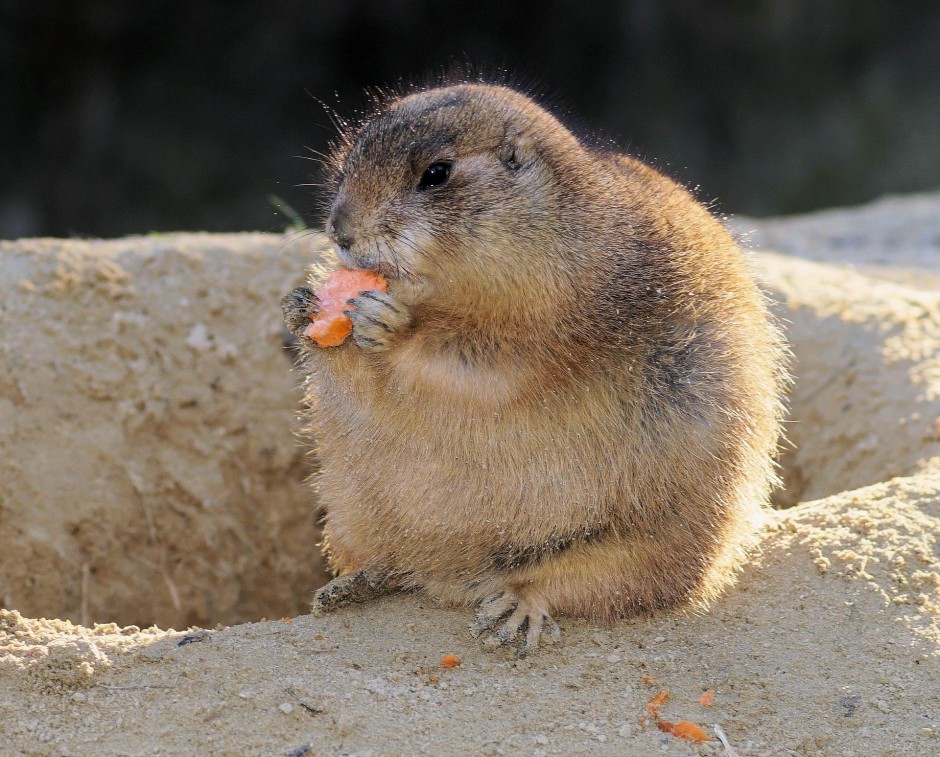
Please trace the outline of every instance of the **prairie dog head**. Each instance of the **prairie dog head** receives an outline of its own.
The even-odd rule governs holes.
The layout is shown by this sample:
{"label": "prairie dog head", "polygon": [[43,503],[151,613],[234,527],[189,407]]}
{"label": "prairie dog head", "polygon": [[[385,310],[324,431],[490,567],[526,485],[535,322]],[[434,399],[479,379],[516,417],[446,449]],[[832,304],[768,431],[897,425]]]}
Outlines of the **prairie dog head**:
{"label": "prairie dog head", "polygon": [[336,190],[326,227],[345,266],[377,270],[400,286],[445,301],[458,297],[477,301],[491,299],[494,293],[517,294],[533,281],[533,273],[544,282],[558,265],[557,246],[561,243],[565,198],[557,179],[584,150],[574,136],[551,115],[524,96],[508,88],[474,83],[422,91],[389,103],[357,129],[343,136],[332,157]]}

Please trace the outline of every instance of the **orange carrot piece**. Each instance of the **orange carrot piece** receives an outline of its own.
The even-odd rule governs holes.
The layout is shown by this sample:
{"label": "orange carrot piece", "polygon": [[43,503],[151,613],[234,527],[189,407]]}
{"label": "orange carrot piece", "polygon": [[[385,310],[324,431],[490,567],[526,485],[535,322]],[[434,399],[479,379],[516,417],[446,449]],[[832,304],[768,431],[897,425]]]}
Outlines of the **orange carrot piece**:
{"label": "orange carrot piece", "polygon": [[657,724],[660,730],[678,737],[692,741],[696,743],[703,743],[711,740],[705,731],[697,725],[688,721],[681,721],[674,723],[663,721],[659,721]]}
{"label": "orange carrot piece", "polygon": [[340,269],[335,271],[325,280],[316,293],[319,306],[318,314],[305,329],[303,334],[314,341],[320,347],[340,346],[352,332],[352,320],[342,311],[355,309],[346,302],[365,291],[388,291],[388,283],[382,276],[372,271]]}
{"label": "orange carrot piece", "polygon": [[669,693],[668,689],[664,689],[651,699],[647,706],[647,710],[653,715],[658,717],[660,707],[669,699]]}
{"label": "orange carrot piece", "polygon": [[451,654],[446,654],[441,660],[441,666],[445,668],[452,668],[459,667],[462,663],[461,658],[455,655]]}
{"label": "orange carrot piece", "polygon": [[699,696],[699,702],[702,706],[707,707],[711,706],[715,695],[715,690],[708,690]]}

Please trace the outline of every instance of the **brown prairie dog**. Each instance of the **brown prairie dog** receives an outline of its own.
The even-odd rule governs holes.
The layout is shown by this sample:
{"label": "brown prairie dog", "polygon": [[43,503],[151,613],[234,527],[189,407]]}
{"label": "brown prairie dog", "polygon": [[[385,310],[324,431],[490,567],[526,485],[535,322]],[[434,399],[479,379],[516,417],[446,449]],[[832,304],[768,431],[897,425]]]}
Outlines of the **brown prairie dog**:
{"label": "brown prairie dog", "polygon": [[[730,234],[684,189],[634,158],[588,148],[546,111],[512,88],[471,83],[420,91],[385,103],[364,124],[344,134],[332,157],[335,194],[327,226],[343,266],[376,270],[390,281],[388,294],[366,293],[355,299],[353,338],[337,349],[304,349],[312,433],[322,462],[318,485],[325,512],[325,552],[337,578],[315,595],[315,612],[392,589],[420,589],[450,604],[480,606],[472,631],[490,646],[517,643],[524,652],[559,635],[553,614],[608,620],[680,606],[703,607],[732,580],[775,478],[773,466],[786,379],[781,338]],[[286,322],[299,336],[316,307],[316,297],[305,287],[284,298]]]}

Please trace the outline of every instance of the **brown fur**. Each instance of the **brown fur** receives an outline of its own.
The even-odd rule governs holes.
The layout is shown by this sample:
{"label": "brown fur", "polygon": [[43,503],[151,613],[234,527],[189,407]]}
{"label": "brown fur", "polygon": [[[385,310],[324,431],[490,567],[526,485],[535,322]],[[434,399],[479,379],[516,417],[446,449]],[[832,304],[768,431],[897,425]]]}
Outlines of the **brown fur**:
{"label": "brown fur", "polygon": [[[772,460],[778,439],[785,378],[782,343],[740,251],[727,231],[684,189],[637,160],[587,148],[551,115],[511,88],[466,84],[419,92],[384,104],[368,122],[346,135],[334,154],[336,193],[331,221],[340,217],[354,242],[340,252],[344,264],[377,269],[389,277],[391,297],[408,315],[373,352],[351,343],[336,349],[306,351],[311,428],[322,467],[318,483],[329,562],[339,574],[367,567],[396,586],[421,589],[452,604],[474,603],[503,590],[541,611],[608,620],[679,605],[703,606],[731,581],[775,478]],[[449,182],[430,190],[416,190],[425,167],[441,159],[454,162]]]}

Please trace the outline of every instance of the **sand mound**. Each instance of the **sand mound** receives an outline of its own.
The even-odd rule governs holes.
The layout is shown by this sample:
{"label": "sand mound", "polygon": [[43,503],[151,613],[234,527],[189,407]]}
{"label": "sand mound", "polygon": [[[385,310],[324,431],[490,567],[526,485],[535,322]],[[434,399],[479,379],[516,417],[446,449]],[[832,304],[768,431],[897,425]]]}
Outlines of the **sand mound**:
{"label": "sand mound", "polygon": [[[0,736],[12,749],[33,754],[284,754],[321,753],[376,754],[721,754],[720,744],[688,745],[640,720],[652,695],[669,688],[663,718],[720,725],[740,755],[932,755],[940,752],[940,290],[930,287],[940,267],[940,197],[918,197],[800,219],[738,224],[791,255],[759,253],[756,262],[788,325],[797,375],[781,505],[800,503],[777,514],[739,584],[705,616],[644,619],[604,628],[563,620],[564,645],[522,661],[483,653],[465,631],[471,613],[440,609],[421,597],[391,597],[329,617],[247,623],[212,632],[122,628],[107,621],[182,625],[301,613],[315,576],[315,530],[300,451],[290,436],[297,399],[281,344],[276,302],[315,253],[315,240],[290,248],[273,236],[183,236],[98,243],[33,240],[2,246],[0,337],[0,588],[7,611],[0,611]],[[446,652],[463,658],[457,669],[439,666]],[[717,691],[710,709],[697,702],[706,688]],[[83,621],[25,619],[43,614]]]}
{"label": "sand mound", "polygon": [[101,241],[33,240],[0,244],[0,428],[0,601],[28,615],[166,627],[238,622],[268,615],[304,612],[310,590],[324,579],[314,545],[318,539],[309,493],[301,483],[309,470],[294,431],[299,398],[283,341],[278,298],[299,282],[313,255],[308,242],[263,235],[181,235]]}

